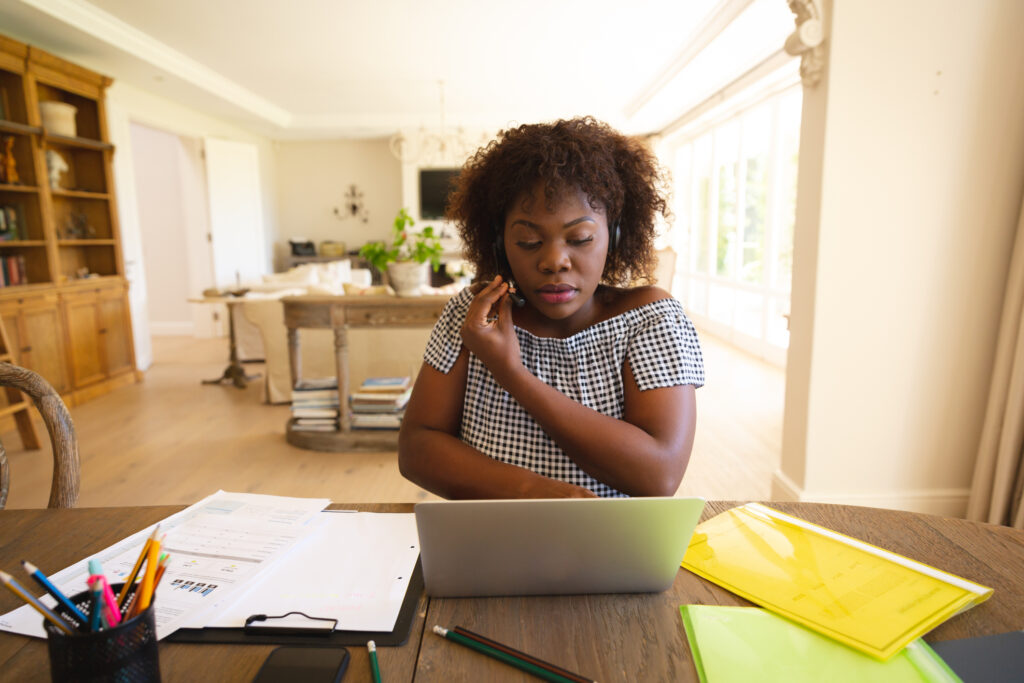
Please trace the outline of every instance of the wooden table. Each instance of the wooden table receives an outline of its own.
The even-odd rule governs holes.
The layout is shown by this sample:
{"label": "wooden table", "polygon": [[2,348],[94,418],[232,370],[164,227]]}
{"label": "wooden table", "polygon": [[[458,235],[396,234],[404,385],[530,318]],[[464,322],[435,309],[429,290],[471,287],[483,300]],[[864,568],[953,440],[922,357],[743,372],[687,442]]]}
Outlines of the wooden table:
{"label": "wooden table", "polygon": [[[616,681],[696,681],[696,674],[682,629],[678,606],[685,603],[748,605],[743,599],[681,569],[671,590],[658,594],[545,597],[429,599],[421,595],[410,638],[404,646],[377,650],[385,681],[404,681],[532,681],[525,674],[431,634],[432,625],[461,625],[605,683]],[[803,503],[771,503],[773,507],[995,588],[994,595],[986,602],[945,622],[926,637],[930,642],[1024,629],[1024,532],[1007,528],[912,513],[858,507]],[[164,507],[16,510],[0,511],[0,569],[14,573],[21,558],[27,558],[52,573],[180,510],[181,506]],[[164,681],[250,681],[273,647],[161,643],[160,648],[161,671]],[[50,680],[46,648],[44,641],[0,632],[0,681]],[[370,681],[366,649],[350,646],[351,660],[345,681]],[[407,512],[413,508],[409,504],[331,506],[381,512]],[[19,606],[17,599],[5,590],[0,595],[0,614]],[[730,508],[737,503],[709,501],[704,518]]]}
{"label": "wooden table", "polygon": [[298,330],[302,328],[328,328],[333,330],[337,381],[340,404],[340,430],[329,432],[298,431],[293,429],[294,420],[289,421],[286,432],[286,441],[298,447],[322,451],[339,452],[357,450],[392,451],[397,449],[397,430],[376,430],[352,429],[346,405],[349,393],[348,350],[347,329],[352,328],[384,328],[433,327],[450,296],[397,297],[393,296],[307,296],[282,298],[287,331],[292,382],[298,382],[301,377],[301,360]]}
{"label": "wooden table", "polygon": [[237,345],[234,318],[236,311],[236,307],[246,301],[243,297],[225,296],[208,297],[188,299],[189,303],[212,304],[221,304],[226,306],[229,328],[229,363],[220,377],[212,379],[202,380],[202,384],[221,384],[225,382],[231,382],[236,388],[245,389],[248,382],[258,378],[260,374],[248,375],[238,359]]}

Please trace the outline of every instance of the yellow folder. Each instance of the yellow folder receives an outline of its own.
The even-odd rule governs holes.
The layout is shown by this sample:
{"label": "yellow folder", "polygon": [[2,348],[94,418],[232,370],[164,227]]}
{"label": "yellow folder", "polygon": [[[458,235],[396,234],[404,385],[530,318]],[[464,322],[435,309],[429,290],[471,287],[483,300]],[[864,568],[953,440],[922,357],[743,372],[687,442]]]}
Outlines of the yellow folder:
{"label": "yellow folder", "polygon": [[884,661],[952,615],[988,599],[993,589],[753,502],[722,513],[697,526],[681,566],[755,603]]}

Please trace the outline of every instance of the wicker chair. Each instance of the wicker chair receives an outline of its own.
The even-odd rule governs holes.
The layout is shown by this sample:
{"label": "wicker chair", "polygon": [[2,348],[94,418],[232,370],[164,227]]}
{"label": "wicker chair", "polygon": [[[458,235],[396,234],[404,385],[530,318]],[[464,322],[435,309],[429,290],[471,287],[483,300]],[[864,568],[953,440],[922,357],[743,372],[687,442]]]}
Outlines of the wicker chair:
{"label": "wicker chair", "polygon": [[[0,386],[14,387],[30,397],[42,416],[50,437],[54,460],[53,473],[48,508],[73,508],[78,500],[80,485],[80,464],[77,440],[72,420],[66,407],[59,395],[47,381],[33,371],[7,363],[0,363]],[[9,467],[4,449],[0,443],[0,510],[5,506],[9,489]]]}

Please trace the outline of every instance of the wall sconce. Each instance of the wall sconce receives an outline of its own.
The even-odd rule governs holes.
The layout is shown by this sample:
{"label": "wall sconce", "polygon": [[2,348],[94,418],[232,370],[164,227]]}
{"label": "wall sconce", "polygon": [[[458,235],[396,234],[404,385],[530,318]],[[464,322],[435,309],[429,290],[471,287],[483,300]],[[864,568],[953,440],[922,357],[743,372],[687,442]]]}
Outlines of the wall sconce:
{"label": "wall sconce", "polygon": [[364,195],[355,184],[351,184],[345,195],[345,202],[341,208],[335,206],[332,213],[340,220],[345,220],[349,218],[355,218],[359,219],[364,223],[368,223],[369,218],[367,209],[365,208],[363,200]]}
{"label": "wall sconce", "polygon": [[786,53],[795,56],[801,56],[800,74],[804,87],[814,87],[820,80],[824,67],[824,49],[822,45],[824,38],[823,14],[819,0],[788,0],[789,8],[795,14],[796,30],[786,39],[784,47]]}

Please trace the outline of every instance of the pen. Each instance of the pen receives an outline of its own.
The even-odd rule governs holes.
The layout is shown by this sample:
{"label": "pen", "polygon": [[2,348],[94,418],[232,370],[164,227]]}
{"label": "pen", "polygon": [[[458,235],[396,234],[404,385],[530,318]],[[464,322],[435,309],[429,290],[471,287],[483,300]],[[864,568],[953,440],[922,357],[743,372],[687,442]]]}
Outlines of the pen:
{"label": "pen", "polygon": [[28,604],[34,609],[40,613],[63,632],[69,635],[73,634],[73,630],[70,624],[31,595],[19,584],[14,579],[10,574],[0,571],[0,583],[2,583],[13,593]]}
{"label": "pen", "polygon": [[97,578],[101,581],[103,594],[104,614],[109,626],[115,626],[120,622],[121,618],[120,611],[117,605],[116,599],[110,586],[102,571],[102,567],[99,561],[95,559],[90,559],[88,563],[90,575],[89,580]]}
{"label": "pen", "polygon": [[50,581],[40,570],[28,561],[23,560],[22,565],[26,572],[48,593],[56,599],[58,603],[83,625],[88,623],[88,616],[79,609],[58,589]]}
{"label": "pen", "polygon": [[371,640],[367,642],[372,678],[373,683],[381,683],[381,677],[379,665],[377,657],[375,641]]}
{"label": "pen", "polygon": [[457,625],[450,629],[477,642],[519,658],[567,678],[575,683],[597,683],[588,678],[505,645]]}
{"label": "pen", "polygon": [[454,631],[435,625],[433,631],[443,637],[498,660],[545,680],[555,683],[572,683],[573,680],[553,671],[547,669],[503,651],[499,650]]}
{"label": "pen", "polygon": [[158,523],[145,543],[135,564],[131,572],[126,579],[118,596],[117,600],[119,608],[124,607],[125,602],[129,589],[134,583],[144,560],[147,558],[150,546],[156,539],[160,526]]}

